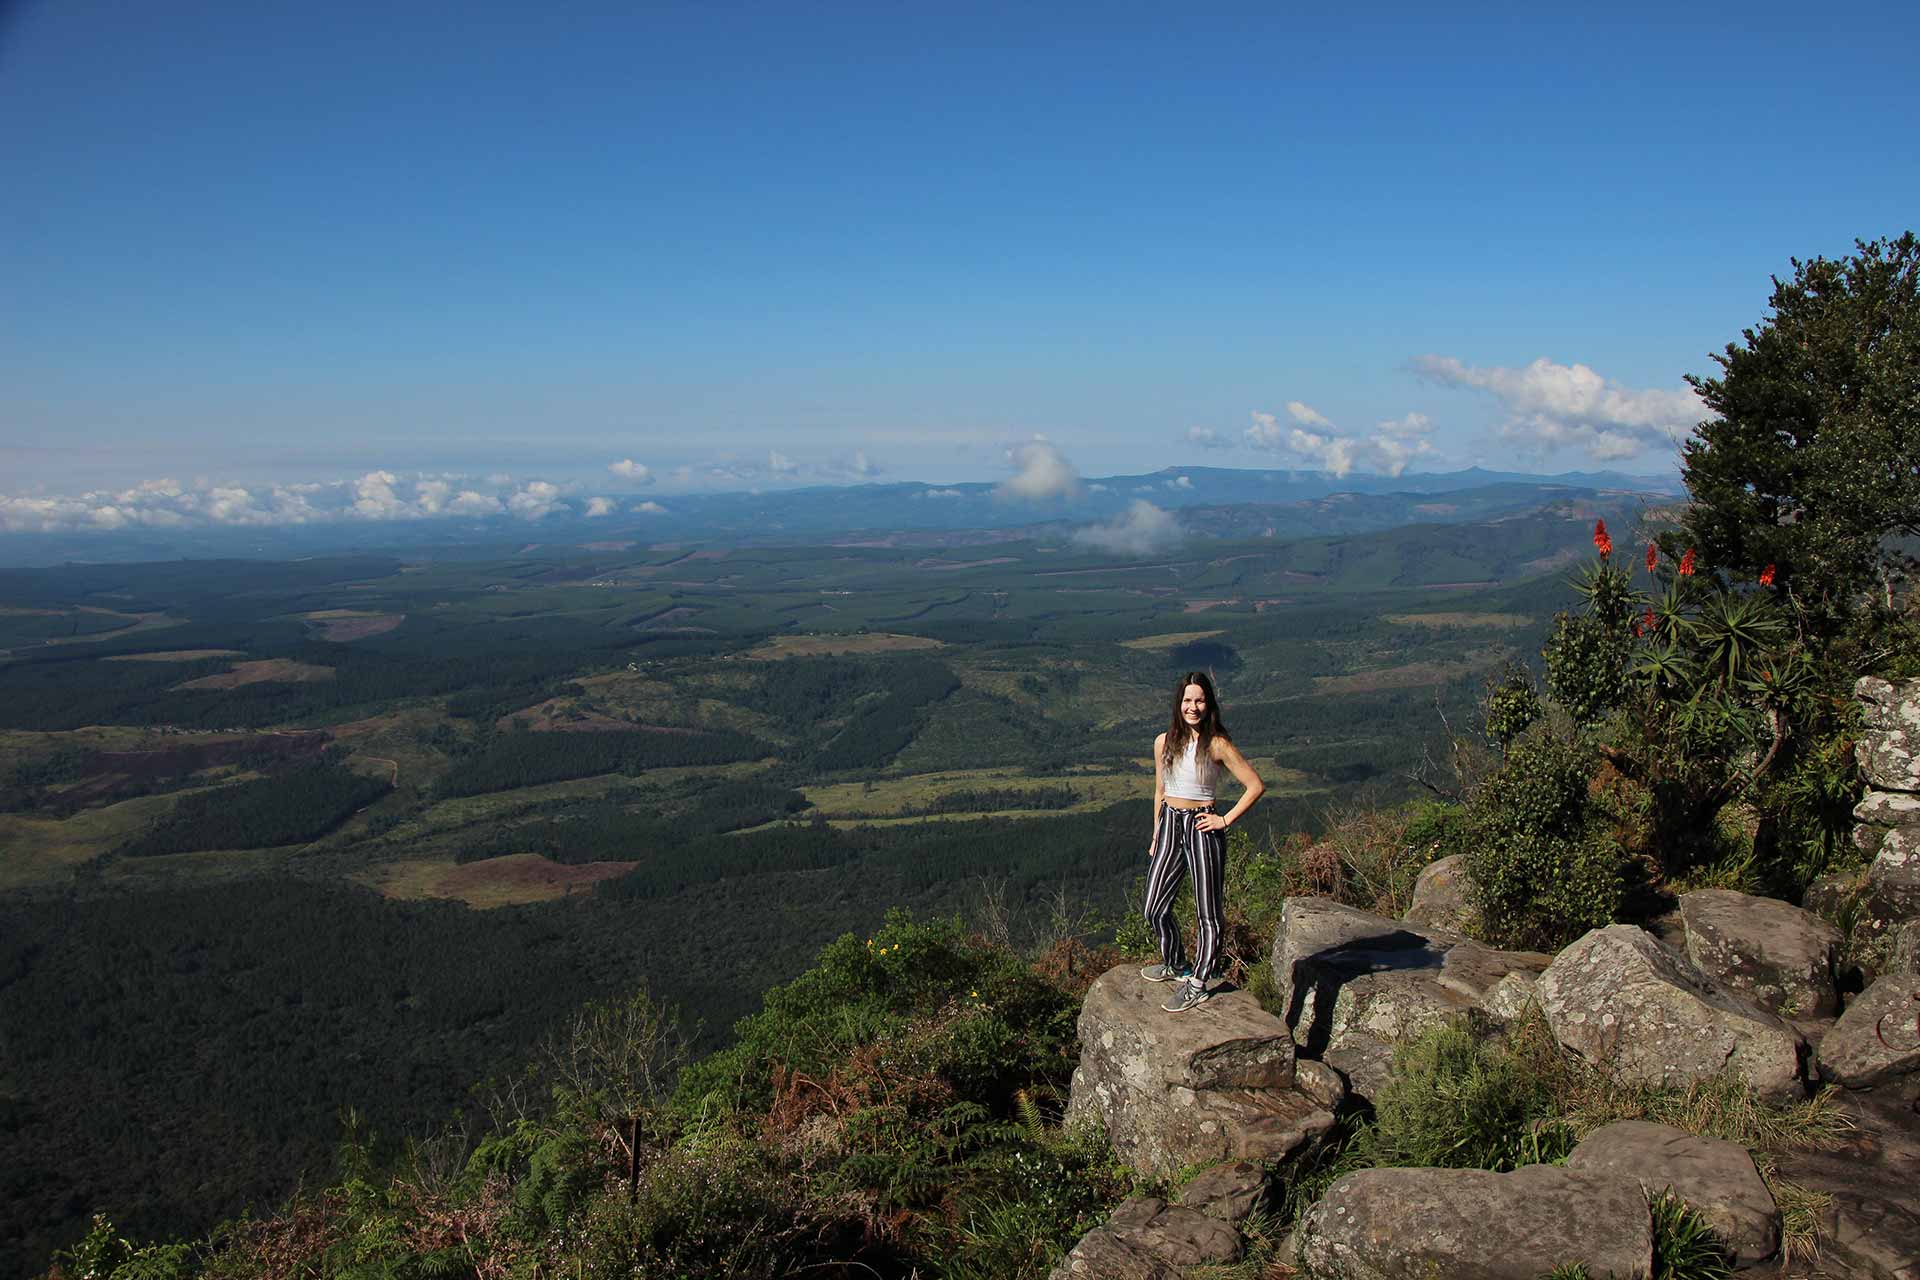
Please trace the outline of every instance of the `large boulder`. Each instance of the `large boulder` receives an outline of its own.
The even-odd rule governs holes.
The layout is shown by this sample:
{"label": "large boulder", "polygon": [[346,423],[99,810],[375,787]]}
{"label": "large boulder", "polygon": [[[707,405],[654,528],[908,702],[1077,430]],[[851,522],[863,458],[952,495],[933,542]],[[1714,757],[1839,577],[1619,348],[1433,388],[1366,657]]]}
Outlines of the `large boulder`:
{"label": "large boulder", "polygon": [[1866,899],[1875,918],[1890,927],[1904,920],[1920,917],[1920,827],[1898,827],[1888,832],[1868,870]]}
{"label": "large boulder", "polygon": [[1837,1011],[1834,965],[1844,938],[1836,928],[1809,912],[1776,899],[1750,896],[1730,890],[1706,889],[1680,896],[1686,955],[1707,978],[1786,1018],[1822,1018]]}
{"label": "large boulder", "polygon": [[1146,1196],[1123,1201],[1105,1224],[1086,1234],[1050,1274],[1050,1280],[1178,1280],[1187,1267],[1227,1265],[1239,1259],[1245,1246],[1235,1227],[1197,1210]]}
{"label": "large boulder", "polygon": [[1073,1076],[1068,1119],[1099,1123],[1119,1154],[1143,1174],[1160,1177],[1187,1166],[1229,1159],[1277,1160],[1290,1156],[1330,1129],[1340,1100],[1338,1084],[1322,1069],[1298,1073],[1292,1038],[1284,1024],[1244,991],[1221,991],[1195,1010],[1173,1015],[1159,1007],[1168,988],[1142,980],[1135,965],[1121,965],[1100,976],[1086,994],[1078,1026],[1082,1059]]}
{"label": "large boulder", "polygon": [[1584,1138],[1566,1162],[1569,1169],[1636,1176],[1649,1197],[1669,1188],[1702,1215],[1728,1248],[1737,1267],[1748,1267],[1772,1258],[1780,1247],[1782,1215],[1747,1149],[1726,1140],[1697,1136],[1666,1125],[1642,1121],[1621,1121],[1601,1127]]}
{"label": "large boulder", "polygon": [[1798,1092],[1802,1043],[1797,1032],[1780,1017],[1714,984],[1642,930],[1625,924],[1593,930],[1560,953],[1536,985],[1541,1007],[1558,1042],[1590,1062],[1608,1068],[1628,1080],[1653,1084],[1685,1084],[1729,1069],[1742,1076],[1760,1093],[1777,1098]]}
{"label": "large boulder", "polygon": [[1875,856],[1891,828],[1920,826],[1920,795],[1904,793],[1868,790],[1856,805],[1853,813],[1856,823],[1853,835],[1855,846],[1869,858]]}
{"label": "large boulder", "polygon": [[1856,682],[1855,695],[1863,706],[1864,731],[1856,742],[1856,761],[1869,784],[1877,789],[1909,792],[1920,791],[1920,678],[1895,683],[1873,677],[1865,677]]}
{"label": "large boulder", "polygon": [[1920,1070],[1920,982],[1910,973],[1890,973],[1878,979],[1851,1002],[1836,1024],[1821,1037],[1817,1053],[1817,1068],[1822,1079],[1858,1090]]}
{"label": "large boulder", "polygon": [[1320,898],[1296,897],[1284,905],[1272,952],[1272,968],[1287,1018],[1303,1054],[1322,1058],[1345,1075],[1357,1095],[1370,1097],[1386,1079],[1395,1042],[1437,1023],[1477,1010],[1499,1019],[1513,1004],[1501,986],[1516,973],[1529,980],[1544,970],[1551,958],[1538,953],[1499,951],[1445,929],[1394,920]]}
{"label": "large boulder", "polygon": [[1638,1179],[1622,1174],[1533,1165],[1505,1174],[1463,1169],[1372,1169],[1340,1177],[1305,1215],[1294,1237],[1296,1265],[1311,1280],[1430,1280],[1434,1277],[1472,1277],[1476,1280],[1537,1280],[1569,1262],[1583,1264],[1592,1280],[1639,1280],[1652,1274],[1652,1220]]}
{"label": "large boulder", "polygon": [[1422,871],[1414,885],[1411,904],[1403,916],[1405,920],[1416,925],[1442,929],[1465,934],[1479,915],[1472,904],[1472,882],[1466,868],[1465,855],[1452,855],[1432,862]]}

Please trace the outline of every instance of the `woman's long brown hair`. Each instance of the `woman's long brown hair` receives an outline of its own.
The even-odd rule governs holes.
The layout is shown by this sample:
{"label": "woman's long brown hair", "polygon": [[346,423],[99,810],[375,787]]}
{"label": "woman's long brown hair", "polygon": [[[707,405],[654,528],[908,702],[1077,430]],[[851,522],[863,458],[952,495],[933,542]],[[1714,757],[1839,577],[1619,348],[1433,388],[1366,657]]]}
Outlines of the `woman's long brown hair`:
{"label": "woman's long brown hair", "polygon": [[[1182,676],[1173,691],[1170,727],[1166,734],[1162,754],[1163,762],[1170,766],[1184,750],[1190,735],[1197,738],[1196,757],[1210,758],[1211,743],[1216,737],[1231,742],[1231,737],[1221,717],[1215,688],[1208,673],[1190,670]],[[1188,685],[1197,685],[1202,688],[1206,701],[1206,712],[1200,724],[1190,730],[1181,713],[1181,703]]]}

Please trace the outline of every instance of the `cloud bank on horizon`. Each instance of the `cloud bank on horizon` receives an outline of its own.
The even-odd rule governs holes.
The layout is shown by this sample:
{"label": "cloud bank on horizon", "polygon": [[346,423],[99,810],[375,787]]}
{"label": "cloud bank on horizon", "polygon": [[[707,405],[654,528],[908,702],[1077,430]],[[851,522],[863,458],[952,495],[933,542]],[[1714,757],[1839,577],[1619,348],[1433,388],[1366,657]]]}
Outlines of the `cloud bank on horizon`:
{"label": "cloud bank on horizon", "polygon": [[[664,515],[667,508],[543,479],[422,475],[403,480],[391,470],[375,468],[351,480],[249,484],[148,480],[129,487],[61,495],[0,493],[0,532],[62,532],[257,526],[497,517],[536,522],[561,514],[600,520],[621,514]],[[1572,451],[1595,463],[1610,463],[1673,446],[1707,414],[1693,391],[1626,388],[1582,364],[1560,364],[1542,357],[1523,367],[1474,367],[1453,356],[1426,354],[1409,361],[1406,370],[1428,385],[1489,395],[1505,415],[1492,430],[1493,439],[1531,459]],[[1284,401],[1283,415],[1254,409],[1250,426],[1235,434],[1195,425],[1179,439],[1184,447],[1275,456],[1340,478],[1362,470],[1397,478],[1416,462],[1439,460],[1433,417],[1416,409],[1363,430],[1349,430],[1304,400]],[[615,488],[647,490],[663,482],[679,491],[718,487],[757,491],[763,486],[870,481],[884,472],[862,449],[804,463],[780,451],[660,470],[629,455],[603,465]],[[1085,480],[1059,444],[1037,433],[1003,451],[1006,474],[993,491],[1003,502],[1071,502],[1105,487]],[[1137,503],[1126,514],[1087,533],[1086,546],[1155,548],[1178,531],[1170,515],[1157,520]],[[924,498],[958,496],[958,489],[929,489]]]}
{"label": "cloud bank on horizon", "polygon": [[[603,496],[576,496],[557,483],[537,479],[515,484],[510,477],[494,475],[472,486],[464,478],[424,477],[403,480],[390,471],[375,469],[353,480],[245,486],[217,484],[184,486],[171,479],[155,479],[118,491],[90,491],[73,495],[0,495],[0,532],[44,532],[164,530],[198,527],[255,527],[454,518],[512,517],[535,523],[553,514],[579,514],[591,519],[612,516],[623,510],[619,499]],[[666,514],[658,503],[642,502],[624,508],[634,514]]]}

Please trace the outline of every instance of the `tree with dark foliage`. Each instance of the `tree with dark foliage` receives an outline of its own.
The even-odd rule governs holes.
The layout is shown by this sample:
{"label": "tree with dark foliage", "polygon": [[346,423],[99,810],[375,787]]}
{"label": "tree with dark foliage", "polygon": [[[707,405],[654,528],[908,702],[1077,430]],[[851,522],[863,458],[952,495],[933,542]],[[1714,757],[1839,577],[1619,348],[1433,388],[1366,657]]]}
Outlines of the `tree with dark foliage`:
{"label": "tree with dark foliage", "polygon": [[1708,564],[1790,595],[1805,625],[1825,634],[1838,627],[1851,601],[1870,590],[1884,599],[1894,575],[1912,566],[1888,544],[1889,537],[1920,535],[1920,239],[1910,232],[1898,238],[1856,243],[1858,253],[1840,260],[1795,261],[1791,280],[1775,279],[1768,318],[1714,358],[1723,376],[1688,379],[1714,415],[1685,444],[1683,474],[1693,500],[1685,519],[1686,537]]}

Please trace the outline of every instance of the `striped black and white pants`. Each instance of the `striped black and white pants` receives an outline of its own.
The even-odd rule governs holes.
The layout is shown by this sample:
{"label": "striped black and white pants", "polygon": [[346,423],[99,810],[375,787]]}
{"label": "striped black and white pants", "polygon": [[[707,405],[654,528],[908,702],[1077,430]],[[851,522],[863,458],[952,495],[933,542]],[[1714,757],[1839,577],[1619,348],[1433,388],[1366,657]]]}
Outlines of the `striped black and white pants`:
{"label": "striped black and white pants", "polygon": [[1149,868],[1143,915],[1158,941],[1162,963],[1177,972],[1188,967],[1173,902],[1183,879],[1192,876],[1197,909],[1197,935],[1192,968],[1194,979],[1204,984],[1214,976],[1224,924],[1221,894],[1224,877],[1226,841],[1224,831],[1205,832],[1195,825],[1197,817],[1213,809],[1184,809],[1162,806]]}

